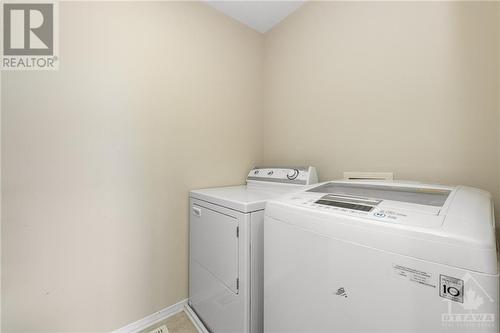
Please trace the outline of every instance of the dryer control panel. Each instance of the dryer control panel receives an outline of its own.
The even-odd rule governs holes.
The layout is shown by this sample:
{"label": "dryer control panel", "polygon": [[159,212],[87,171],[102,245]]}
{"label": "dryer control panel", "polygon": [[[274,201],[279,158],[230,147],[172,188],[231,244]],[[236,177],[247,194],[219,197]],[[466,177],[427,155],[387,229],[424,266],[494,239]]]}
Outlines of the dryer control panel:
{"label": "dryer control panel", "polygon": [[247,182],[257,181],[260,182],[267,182],[289,184],[307,185],[317,183],[317,176],[315,167],[305,166],[299,167],[256,167],[251,170],[250,171],[247,177]]}

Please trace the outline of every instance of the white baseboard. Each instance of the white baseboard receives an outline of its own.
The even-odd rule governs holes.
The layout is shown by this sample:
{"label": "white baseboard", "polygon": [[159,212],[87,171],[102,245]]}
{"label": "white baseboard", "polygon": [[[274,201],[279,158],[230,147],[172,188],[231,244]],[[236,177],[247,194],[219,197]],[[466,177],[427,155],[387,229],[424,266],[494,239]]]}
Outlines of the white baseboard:
{"label": "white baseboard", "polygon": [[159,311],[132,323],[113,331],[112,333],[135,333],[147,328],[183,310],[187,304],[188,298],[183,300]]}
{"label": "white baseboard", "polygon": [[191,308],[189,305],[190,304],[186,304],[184,308],[184,310],[187,315],[199,333],[209,333],[207,329],[206,329],[204,325],[193,310]]}

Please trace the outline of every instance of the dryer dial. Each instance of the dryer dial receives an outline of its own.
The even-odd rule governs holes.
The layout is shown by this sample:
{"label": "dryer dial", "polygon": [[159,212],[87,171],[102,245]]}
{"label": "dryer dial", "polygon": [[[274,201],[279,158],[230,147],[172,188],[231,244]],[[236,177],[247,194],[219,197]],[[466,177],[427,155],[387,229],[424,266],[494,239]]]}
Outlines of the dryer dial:
{"label": "dryer dial", "polygon": [[299,174],[299,171],[297,169],[293,169],[288,172],[287,177],[289,180],[293,180],[297,178]]}

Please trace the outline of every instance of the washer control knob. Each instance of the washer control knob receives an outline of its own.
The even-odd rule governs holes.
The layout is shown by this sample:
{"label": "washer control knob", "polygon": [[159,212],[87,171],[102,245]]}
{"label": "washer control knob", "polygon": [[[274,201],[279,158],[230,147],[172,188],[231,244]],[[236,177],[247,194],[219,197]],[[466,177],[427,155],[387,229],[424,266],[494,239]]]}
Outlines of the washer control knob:
{"label": "washer control knob", "polygon": [[299,174],[299,171],[297,169],[293,169],[288,172],[287,177],[289,180],[293,180],[297,178]]}
{"label": "washer control knob", "polygon": [[254,173],[254,175],[258,175],[259,174],[259,170],[255,170]]}

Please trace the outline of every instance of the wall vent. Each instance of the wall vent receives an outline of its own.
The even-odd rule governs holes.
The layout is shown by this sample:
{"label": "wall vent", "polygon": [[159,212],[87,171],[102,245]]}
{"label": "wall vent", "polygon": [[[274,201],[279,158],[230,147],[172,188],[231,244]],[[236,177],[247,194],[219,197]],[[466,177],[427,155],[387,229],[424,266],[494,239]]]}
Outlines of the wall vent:
{"label": "wall vent", "polygon": [[343,178],[347,180],[381,180],[390,181],[394,180],[393,172],[343,172]]}

